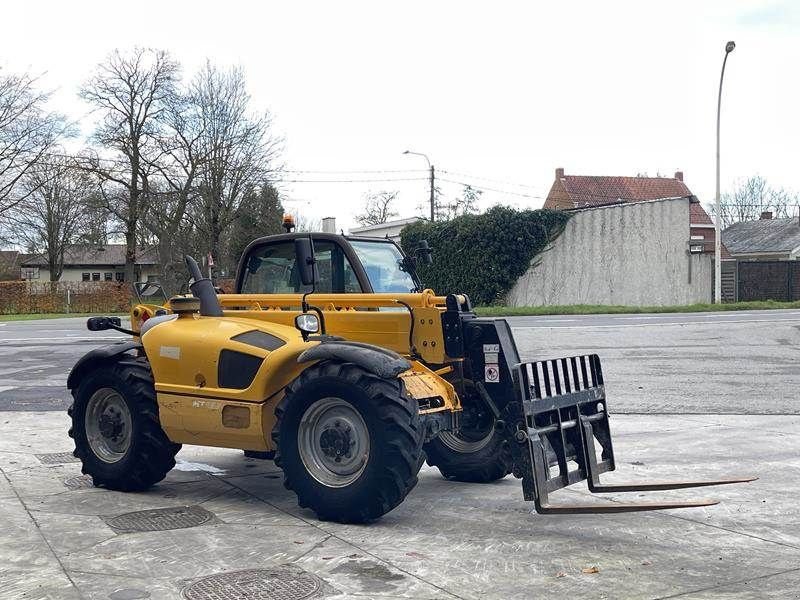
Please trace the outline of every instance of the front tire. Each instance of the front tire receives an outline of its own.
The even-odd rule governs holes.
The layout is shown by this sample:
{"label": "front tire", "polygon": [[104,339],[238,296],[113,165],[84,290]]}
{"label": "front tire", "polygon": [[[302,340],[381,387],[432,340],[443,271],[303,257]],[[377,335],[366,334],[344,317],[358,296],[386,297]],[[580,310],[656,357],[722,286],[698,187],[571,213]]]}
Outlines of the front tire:
{"label": "front tire", "polygon": [[154,383],[150,367],[146,358],[123,355],[120,360],[102,363],[88,373],[72,392],[74,400],[68,411],[73,424],[68,433],[75,443],[73,455],[82,461],[82,473],[92,476],[94,485],[120,491],[142,491],[162,480],[175,465],[174,457],[182,446],[169,440],[160,425]]}
{"label": "front tire", "polygon": [[496,428],[496,420],[489,409],[480,398],[473,386],[469,385],[463,400],[462,426],[457,432],[443,431],[425,446],[428,465],[437,467],[445,478],[457,481],[475,483],[489,483],[503,478],[511,472],[512,464],[511,450],[503,432]]}
{"label": "front tire", "polygon": [[299,506],[312,509],[321,520],[349,523],[363,523],[379,518],[400,504],[417,482],[417,475],[424,459],[422,448],[424,433],[416,401],[407,396],[400,379],[381,379],[355,364],[326,362],[310,367],[290,385],[276,412],[277,421],[272,435],[277,449],[275,463],[283,469],[285,487],[296,492]]}

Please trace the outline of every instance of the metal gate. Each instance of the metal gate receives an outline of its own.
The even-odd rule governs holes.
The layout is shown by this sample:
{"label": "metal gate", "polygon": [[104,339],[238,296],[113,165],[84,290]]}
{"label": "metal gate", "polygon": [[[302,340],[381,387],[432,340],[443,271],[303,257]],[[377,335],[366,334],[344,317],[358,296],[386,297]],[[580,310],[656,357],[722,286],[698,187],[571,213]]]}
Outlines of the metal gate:
{"label": "metal gate", "polygon": [[800,264],[796,261],[739,261],[738,266],[738,301],[756,301],[760,300],[791,301],[800,300]]}

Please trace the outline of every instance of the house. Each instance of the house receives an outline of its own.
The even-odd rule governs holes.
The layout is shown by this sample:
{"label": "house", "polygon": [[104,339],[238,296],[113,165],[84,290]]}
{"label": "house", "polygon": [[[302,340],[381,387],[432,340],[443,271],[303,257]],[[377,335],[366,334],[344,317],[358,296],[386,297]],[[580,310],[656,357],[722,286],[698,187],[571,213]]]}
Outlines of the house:
{"label": "house", "polygon": [[412,217],[408,218],[394,220],[383,223],[353,228],[349,230],[349,235],[372,237],[388,238],[398,243],[400,242],[400,233],[404,227],[421,220],[421,217]]}
{"label": "house", "polygon": [[[729,293],[730,300],[747,301],[774,300],[787,302],[800,300],[800,220],[796,218],[773,218],[772,212],[763,212],[759,220],[735,223],[722,232],[722,238],[734,259],[732,268],[727,269]],[[725,282],[727,265],[723,265],[723,289]]]}
{"label": "house", "polygon": [[[556,168],[555,179],[542,208],[558,210],[572,210],[611,205],[674,198],[687,198],[689,202],[687,218],[689,222],[689,239],[699,243],[691,250],[714,254],[715,230],[714,223],[699,201],[684,182],[683,172],[677,171],[673,177],[643,177],[566,175],[563,168]],[[731,258],[723,246],[720,257],[724,260]]]}
{"label": "house", "polygon": [[722,234],[723,241],[734,258],[742,260],[800,260],[800,218],[773,218],[773,212],[763,212],[759,220],[735,223],[724,230]]}
{"label": "house", "polygon": [[[63,270],[59,281],[87,282],[92,281],[124,281],[126,244],[108,244],[106,245],[72,245],[65,250]],[[160,271],[155,248],[138,248],[136,257],[135,271],[136,281],[152,281],[158,279]],[[29,255],[20,261],[21,279],[49,281],[50,276],[46,256],[39,254]]]}

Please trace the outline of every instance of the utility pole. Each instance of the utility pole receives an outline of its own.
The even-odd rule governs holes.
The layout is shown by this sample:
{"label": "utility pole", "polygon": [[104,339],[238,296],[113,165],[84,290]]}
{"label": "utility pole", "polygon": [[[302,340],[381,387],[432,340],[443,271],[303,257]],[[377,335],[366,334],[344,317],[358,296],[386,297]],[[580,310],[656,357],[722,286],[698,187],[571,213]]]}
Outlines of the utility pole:
{"label": "utility pole", "polygon": [[427,161],[430,174],[430,218],[431,222],[435,222],[435,170],[429,159],[425,154],[408,150],[407,150],[402,153],[404,154],[422,156]]}
{"label": "utility pole", "polygon": [[715,254],[714,295],[715,303],[721,304],[721,231],[720,182],[720,118],[722,87],[726,63],[728,56],[735,48],[735,41],[728,41],[725,47],[725,55],[722,66],[719,89],[717,113],[716,146],[716,171],[715,230]]}
{"label": "utility pole", "polygon": [[432,164],[430,167],[430,216],[431,222],[435,222],[435,174],[434,167]]}

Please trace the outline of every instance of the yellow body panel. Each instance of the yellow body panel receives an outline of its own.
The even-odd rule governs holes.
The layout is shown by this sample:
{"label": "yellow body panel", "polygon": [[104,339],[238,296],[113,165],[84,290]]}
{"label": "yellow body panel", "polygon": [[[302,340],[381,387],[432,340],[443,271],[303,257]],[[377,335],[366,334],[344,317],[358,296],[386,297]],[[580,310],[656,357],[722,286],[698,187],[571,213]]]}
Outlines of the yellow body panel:
{"label": "yellow body panel", "polygon": [[[154,326],[142,335],[141,340],[153,371],[162,427],[174,442],[255,450],[274,450],[270,434],[275,422],[274,409],[283,396],[285,388],[311,364],[297,362],[298,355],[320,342],[305,341],[294,325],[294,318],[300,311],[300,295],[220,295],[224,317],[207,317],[185,312],[178,319]],[[445,356],[440,314],[444,309],[444,299],[427,290],[421,294],[317,294],[309,296],[309,303],[322,309],[328,334],[392,349],[411,358],[409,336],[413,311],[413,343],[417,352],[411,368],[400,376],[409,395],[420,401],[420,413],[461,410],[459,399],[452,385],[429,368],[452,362]],[[251,383],[245,390],[221,387],[218,380],[219,357],[221,349],[229,349],[264,359]],[[232,337],[257,329],[281,339],[285,344],[271,351],[236,341]],[[136,306],[131,315],[139,320],[144,312],[153,315],[152,307]]]}

